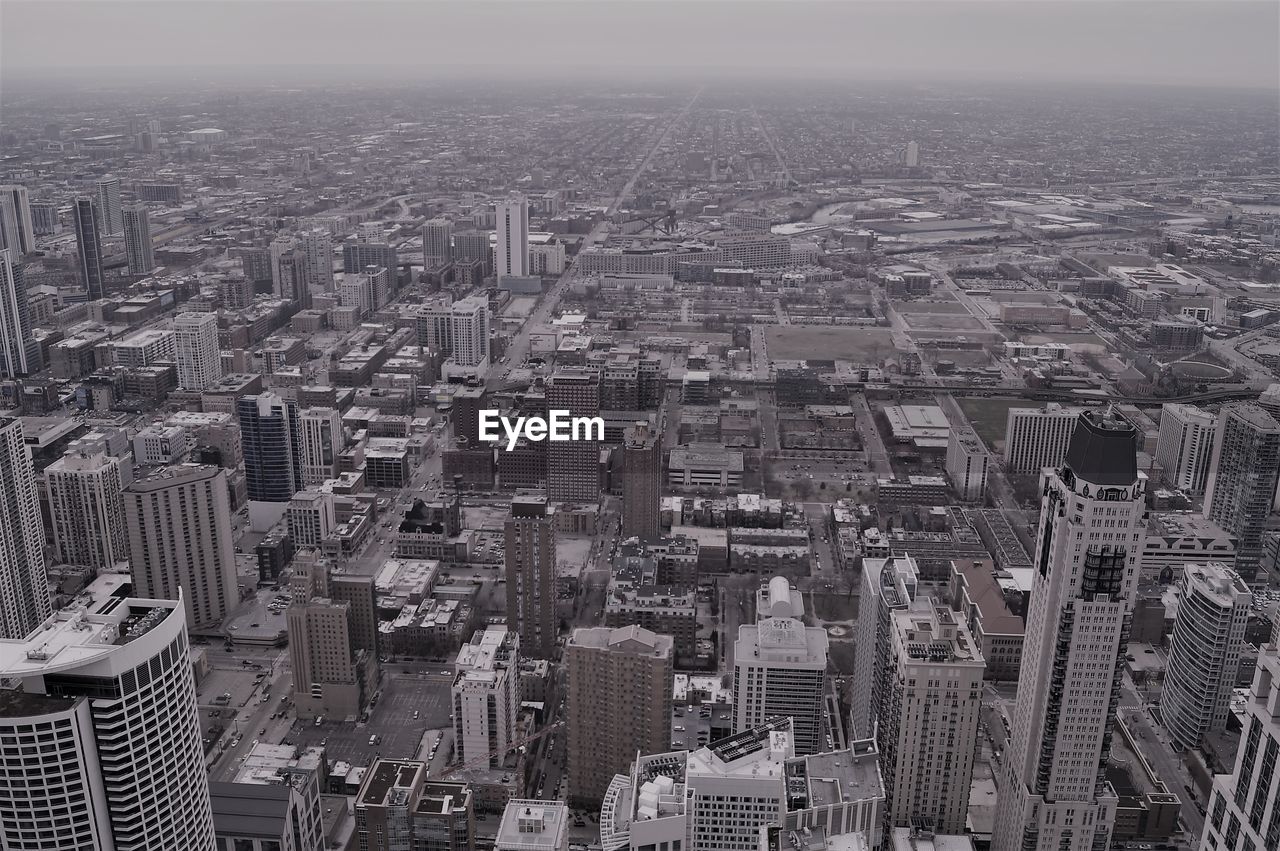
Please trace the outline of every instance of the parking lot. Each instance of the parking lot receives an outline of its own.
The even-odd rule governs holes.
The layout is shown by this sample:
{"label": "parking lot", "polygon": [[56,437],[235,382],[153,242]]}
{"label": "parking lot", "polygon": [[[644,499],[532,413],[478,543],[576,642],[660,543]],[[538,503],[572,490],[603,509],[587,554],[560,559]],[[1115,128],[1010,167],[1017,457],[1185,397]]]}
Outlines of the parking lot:
{"label": "parking lot", "polygon": [[[404,674],[392,665],[390,672],[384,674],[381,695],[367,723],[324,722],[317,726],[312,722],[298,722],[290,733],[290,740],[299,746],[324,745],[331,761],[341,760],[356,765],[369,764],[375,756],[412,759],[417,755],[421,739],[426,730],[450,728],[450,677],[435,672],[426,675]],[[377,745],[370,745],[370,736],[379,736]]]}

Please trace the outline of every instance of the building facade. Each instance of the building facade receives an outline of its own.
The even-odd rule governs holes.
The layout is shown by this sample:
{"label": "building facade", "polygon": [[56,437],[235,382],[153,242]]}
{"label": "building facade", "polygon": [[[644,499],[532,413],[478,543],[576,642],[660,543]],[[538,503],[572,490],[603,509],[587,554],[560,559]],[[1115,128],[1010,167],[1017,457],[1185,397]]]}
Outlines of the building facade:
{"label": "building facade", "polygon": [[216,313],[183,313],[174,318],[175,345],[179,388],[190,390],[204,390],[223,376],[222,363],[218,339],[217,318]]}
{"label": "building facade", "polygon": [[1004,459],[1007,471],[1012,474],[1038,476],[1043,468],[1060,465],[1065,456],[1080,409],[1064,407],[1056,403],[1050,403],[1044,408],[1010,408],[1007,416]]}
{"label": "building facade", "polygon": [[1155,459],[1164,472],[1164,479],[1172,486],[1193,495],[1202,494],[1207,486],[1216,432],[1217,417],[1212,413],[1188,404],[1170,403],[1163,406],[1160,417],[1160,428]]}
{"label": "building facade", "polygon": [[124,490],[133,480],[133,465],[128,456],[114,457],[101,452],[91,453],[71,452],[46,467],[45,477],[56,557],[60,563],[89,566],[97,570],[110,570],[129,558],[127,529],[125,521]]}
{"label": "building facade", "polygon": [[44,534],[34,467],[26,444],[21,419],[0,417],[0,639],[22,639],[51,614],[51,604],[43,548]]}
{"label": "building facade", "polygon": [[1262,533],[1273,505],[1280,475],[1280,423],[1258,404],[1239,403],[1225,406],[1220,411],[1211,467],[1212,471],[1204,500],[1204,515],[1237,539],[1235,570],[1251,586],[1258,577],[1263,551]]}
{"label": "building facade", "polygon": [[510,512],[505,524],[505,560],[507,625],[518,632],[523,653],[533,658],[550,659],[554,655],[557,641],[556,596],[556,535],[552,512],[544,495],[536,492],[520,492],[513,497]]}

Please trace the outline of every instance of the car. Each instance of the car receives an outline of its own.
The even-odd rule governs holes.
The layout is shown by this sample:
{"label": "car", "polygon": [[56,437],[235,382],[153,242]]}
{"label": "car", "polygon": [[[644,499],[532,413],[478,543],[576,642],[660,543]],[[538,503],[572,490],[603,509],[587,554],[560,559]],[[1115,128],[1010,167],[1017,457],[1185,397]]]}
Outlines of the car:
{"label": "car", "polygon": [[320,726],[323,722],[323,716],[317,716],[314,721],[314,726]]}

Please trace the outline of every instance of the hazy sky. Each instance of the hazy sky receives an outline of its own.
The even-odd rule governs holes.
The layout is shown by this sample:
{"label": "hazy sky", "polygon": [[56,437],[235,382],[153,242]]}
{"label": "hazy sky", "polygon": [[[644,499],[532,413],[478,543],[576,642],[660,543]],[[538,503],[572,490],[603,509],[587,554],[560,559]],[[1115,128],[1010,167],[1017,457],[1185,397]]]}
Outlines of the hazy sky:
{"label": "hazy sky", "polygon": [[308,65],[342,66],[383,65],[431,69],[514,68],[525,74],[595,66],[612,76],[627,69],[732,69],[927,79],[983,78],[1016,81],[1116,81],[1280,88],[1280,4],[1274,0],[1106,2],[1102,0],[1013,0],[1009,3],[950,0],[747,2],[740,0],[635,0],[412,2],[288,0],[180,0],[3,0],[0,4],[0,70],[15,77],[88,67],[124,67]]}

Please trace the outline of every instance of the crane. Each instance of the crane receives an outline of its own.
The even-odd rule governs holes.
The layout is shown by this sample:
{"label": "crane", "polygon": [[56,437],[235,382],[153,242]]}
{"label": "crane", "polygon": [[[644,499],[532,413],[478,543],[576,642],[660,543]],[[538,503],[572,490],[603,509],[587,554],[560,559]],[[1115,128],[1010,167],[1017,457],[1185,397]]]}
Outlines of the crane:
{"label": "crane", "polygon": [[538,731],[515,740],[504,747],[496,749],[468,761],[447,768],[435,778],[441,780],[445,779],[460,771],[487,765],[492,758],[504,755],[509,752],[533,742],[553,732],[564,724],[564,720],[558,720]]}

